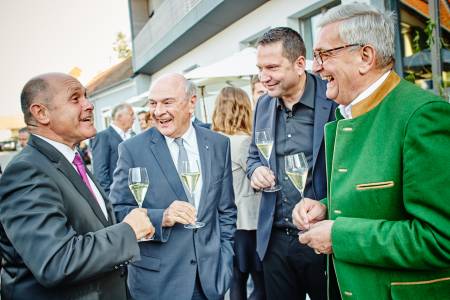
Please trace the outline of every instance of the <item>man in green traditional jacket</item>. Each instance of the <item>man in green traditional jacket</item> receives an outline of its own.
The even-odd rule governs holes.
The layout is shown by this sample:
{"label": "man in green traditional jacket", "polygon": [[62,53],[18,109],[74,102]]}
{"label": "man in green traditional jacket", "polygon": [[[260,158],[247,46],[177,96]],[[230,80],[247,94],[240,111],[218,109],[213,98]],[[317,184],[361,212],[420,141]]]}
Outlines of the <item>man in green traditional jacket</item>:
{"label": "man in green traditional jacket", "polygon": [[329,254],[329,298],[334,299],[450,299],[450,103],[403,80],[392,70],[394,59],[394,14],[382,12],[367,4],[353,3],[332,8],[323,16],[314,52],[314,71],[328,81],[326,95],[341,105],[336,111],[336,121],[326,124],[325,135],[327,170],[327,198],[319,202],[309,199],[299,202],[293,212],[294,225],[305,231],[299,238],[301,243],[309,245],[318,253]]}

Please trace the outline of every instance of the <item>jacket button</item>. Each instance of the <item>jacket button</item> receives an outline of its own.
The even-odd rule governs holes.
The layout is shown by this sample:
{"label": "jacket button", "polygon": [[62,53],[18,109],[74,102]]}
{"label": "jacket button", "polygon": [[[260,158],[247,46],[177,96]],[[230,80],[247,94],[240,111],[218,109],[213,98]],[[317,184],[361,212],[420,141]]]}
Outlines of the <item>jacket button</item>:
{"label": "jacket button", "polygon": [[196,260],[192,259],[191,261],[190,259],[190,264],[193,265],[195,265],[197,263]]}

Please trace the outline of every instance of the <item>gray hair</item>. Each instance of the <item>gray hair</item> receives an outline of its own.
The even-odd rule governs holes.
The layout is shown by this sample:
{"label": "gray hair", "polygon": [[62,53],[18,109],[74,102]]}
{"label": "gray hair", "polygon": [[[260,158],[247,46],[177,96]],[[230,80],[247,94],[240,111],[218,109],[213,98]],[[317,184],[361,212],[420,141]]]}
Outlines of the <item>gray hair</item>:
{"label": "gray hair", "polygon": [[123,103],[114,107],[112,111],[111,116],[112,120],[115,120],[117,115],[122,112],[133,107],[129,104],[127,103]]}
{"label": "gray hair", "polygon": [[185,84],[185,88],[186,98],[189,99],[192,97],[197,95],[197,89],[195,84],[191,81],[190,80],[186,80]]}
{"label": "gray hair", "polygon": [[342,21],[339,28],[340,39],[349,44],[360,44],[365,45],[370,44],[376,51],[377,65],[382,68],[387,66],[394,61],[394,26],[396,18],[395,13],[387,11],[383,12],[372,6],[365,3],[355,3],[340,5],[331,9],[325,13],[317,25],[321,28],[329,24]]}

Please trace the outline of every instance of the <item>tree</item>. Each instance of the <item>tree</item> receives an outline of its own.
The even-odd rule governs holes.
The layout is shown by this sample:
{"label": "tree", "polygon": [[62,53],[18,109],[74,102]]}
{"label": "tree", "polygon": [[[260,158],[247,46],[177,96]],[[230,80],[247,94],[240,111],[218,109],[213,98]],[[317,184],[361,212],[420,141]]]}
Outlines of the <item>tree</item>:
{"label": "tree", "polygon": [[126,35],[122,32],[118,32],[116,38],[115,42],[113,44],[113,50],[116,52],[119,59],[124,59],[130,57],[132,53],[128,43]]}

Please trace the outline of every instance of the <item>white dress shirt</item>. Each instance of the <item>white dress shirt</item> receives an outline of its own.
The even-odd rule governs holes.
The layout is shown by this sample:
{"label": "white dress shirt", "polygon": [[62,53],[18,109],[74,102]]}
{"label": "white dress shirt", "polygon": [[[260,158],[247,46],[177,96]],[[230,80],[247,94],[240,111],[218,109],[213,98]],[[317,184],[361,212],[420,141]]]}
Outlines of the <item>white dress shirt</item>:
{"label": "white dress shirt", "polygon": [[341,105],[338,106],[342,115],[345,119],[352,119],[352,115],[351,111],[353,106],[370,96],[386,79],[390,73],[392,71],[389,71],[384,74],[364,91],[359,95],[349,104],[347,106]]}
{"label": "white dress shirt", "polygon": [[[49,139],[45,137],[35,134],[38,137],[46,141],[47,142],[59,151],[70,163],[77,173],[78,173],[78,171],[76,167],[73,163],[74,157],[75,159],[76,150],[71,149],[70,147],[62,143],[57,142]],[[106,218],[107,219],[108,219],[108,215],[103,197],[90,177],[88,173],[87,176],[91,187],[95,195],[95,197],[100,206],[101,209]]]}
{"label": "white dress shirt", "polygon": [[124,141],[130,138],[131,136],[131,132],[132,132],[131,128],[126,132],[122,130],[122,129],[117,126],[113,124],[109,125],[115,130]]}
{"label": "white dress shirt", "polygon": [[[200,159],[195,129],[190,121],[189,128],[181,138],[183,138],[183,144],[186,150],[188,158],[190,165],[195,164],[197,160],[200,173],[202,175]],[[175,139],[165,136],[165,139],[175,166],[177,166],[179,150],[179,146],[175,143]],[[195,206],[198,210],[201,195],[202,185],[202,176],[200,176],[194,194],[194,200]]]}

